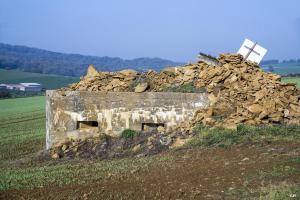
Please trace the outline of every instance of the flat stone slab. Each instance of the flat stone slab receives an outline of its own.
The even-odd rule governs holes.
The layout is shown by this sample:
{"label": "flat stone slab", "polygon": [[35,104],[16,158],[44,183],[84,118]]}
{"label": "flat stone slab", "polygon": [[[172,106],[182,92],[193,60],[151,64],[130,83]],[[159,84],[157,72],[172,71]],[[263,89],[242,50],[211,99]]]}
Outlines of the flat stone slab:
{"label": "flat stone slab", "polygon": [[146,92],[142,93],[126,92],[100,92],[78,91],[69,91],[65,92],[53,90],[48,90],[46,93],[46,145],[47,149],[61,144],[71,139],[85,139],[91,137],[96,137],[102,134],[110,135],[118,138],[124,129],[130,129],[140,131],[163,126],[168,133],[174,130],[179,123],[186,122],[192,119],[194,114],[198,109],[207,107],[210,104],[206,93],[183,93],[161,92]]}

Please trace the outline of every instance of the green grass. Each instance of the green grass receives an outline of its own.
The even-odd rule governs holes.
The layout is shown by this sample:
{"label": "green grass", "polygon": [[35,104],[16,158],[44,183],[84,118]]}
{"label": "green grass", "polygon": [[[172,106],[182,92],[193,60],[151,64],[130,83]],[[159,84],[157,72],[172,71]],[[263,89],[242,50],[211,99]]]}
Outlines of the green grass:
{"label": "green grass", "polygon": [[39,96],[37,97],[30,97],[26,98],[10,99],[0,100],[0,139],[0,163],[7,160],[19,159],[29,154],[36,152],[44,148],[45,134],[45,96]]}
{"label": "green grass", "polygon": [[291,162],[300,164],[300,155],[299,157],[293,158],[291,161]]}
{"label": "green grass", "polygon": [[262,179],[270,179],[278,177],[284,177],[295,173],[297,170],[293,167],[286,165],[287,166],[282,165],[274,167],[272,170],[266,171],[262,171],[261,169],[258,173],[259,178]]}
{"label": "green grass", "polygon": [[45,106],[45,96],[38,96],[36,97],[19,98],[15,99],[6,99],[0,100],[0,110],[1,110],[0,114],[0,118],[15,117],[21,115],[27,115],[36,112],[43,112],[44,114]]}
{"label": "green grass", "polygon": [[[287,78],[283,78],[282,81],[286,83],[296,83],[298,88],[300,89],[300,77],[285,77]],[[300,66],[299,67],[300,69]]]}
{"label": "green grass", "polygon": [[122,138],[129,139],[134,137],[135,136],[141,134],[138,132],[130,129],[126,129],[122,131],[121,136]]}
{"label": "green grass", "polygon": [[24,72],[12,70],[6,70],[0,69],[0,83],[11,83],[32,82],[36,82],[42,84],[42,86],[46,88],[47,89],[55,89],[60,88],[72,83],[80,81],[79,80],[79,78],[75,77],[71,77],[55,75],[50,75],[35,73]]}
{"label": "green grass", "polygon": [[282,183],[278,185],[270,185],[261,189],[259,200],[284,200],[299,199],[300,197],[300,188],[299,186],[291,185],[286,183]]}
{"label": "green grass", "polygon": [[186,144],[189,146],[217,146],[224,147],[239,143],[258,142],[272,140],[291,140],[300,138],[300,127],[292,127],[276,126],[266,127],[248,126],[240,125],[237,130],[233,130],[220,128],[206,128],[199,125],[193,130],[197,133],[196,134],[191,141]]}
{"label": "green grass", "polygon": [[9,169],[5,169],[0,172],[0,190],[27,188],[45,187],[50,184],[60,185],[58,186],[69,184],[86,184],[115,174],[119,174],[130,175],[130,173],[125,173],[133,170],[136,171],[142,168],[144,169],[154,164],[166,164],[170,161],[172,161],[172,157],[166,156],[159,157],[161,158],[155,157],[136,159],[121,159],[109,161],[87,161],[75,163],[62,163],[60,164],[47,166],[26,168]]}

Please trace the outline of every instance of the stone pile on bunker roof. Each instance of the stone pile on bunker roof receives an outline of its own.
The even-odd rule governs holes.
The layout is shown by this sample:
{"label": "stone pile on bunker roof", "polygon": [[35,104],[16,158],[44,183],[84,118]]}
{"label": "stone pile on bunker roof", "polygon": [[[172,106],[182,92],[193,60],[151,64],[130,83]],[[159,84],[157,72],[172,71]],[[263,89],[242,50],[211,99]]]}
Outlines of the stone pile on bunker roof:
{"label": "stone pile on bunker roof", "polygon": [[230,128],[235,128],[239,124],[248,124],[252,125],[265,124],[300,124],[300,93],[294,84],[285,83],[281,82],[281,77],[275,74],[265,72],[255,63],[249,61],[245,61],[241,55],[237,54],[221,54],[218,59],[220,64],[216,66],[202,62],[175,67],[166,68],[160,72],[150,71],[141,74],[133,70],[125,70],[117,72],[98,72],[93,66],[89,66],[87,75],[78,82],[63,90],[104,91],[109,91],[120,92],[124,91],[139,92],[157,92],[172,91],[173,88],[190,85],[197,91],[203,91],[207,92],[211,103],[208,109],[198,111],[194,116],[194,120],[185,125],[179,125],[184,130],[191,130],[196,124],[201,123],[207,126],[218,126]]}

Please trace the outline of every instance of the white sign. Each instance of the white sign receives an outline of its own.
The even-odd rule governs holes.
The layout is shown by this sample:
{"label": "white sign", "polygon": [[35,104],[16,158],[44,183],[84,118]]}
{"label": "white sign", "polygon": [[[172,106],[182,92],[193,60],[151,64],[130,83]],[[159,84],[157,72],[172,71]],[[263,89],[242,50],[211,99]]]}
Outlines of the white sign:
{"label": "white sign", "polygon": [[250,41],[252,40],[246,39],[245,40],[238,52],[239,54],[243,55],[244,59],[247,60],[255,62],[258,64],[259,64],[261,60],[262,60],[264,56],[267,52],[267,49],[264,48],[260,46],[255,42]]}

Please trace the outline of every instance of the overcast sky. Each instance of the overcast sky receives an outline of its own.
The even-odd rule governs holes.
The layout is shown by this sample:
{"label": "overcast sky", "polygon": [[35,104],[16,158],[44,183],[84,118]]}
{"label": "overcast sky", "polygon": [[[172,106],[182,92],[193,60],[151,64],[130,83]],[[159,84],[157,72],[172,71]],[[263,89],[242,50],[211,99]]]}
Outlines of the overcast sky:
{"label": "overcast sky", "polygon": [[215,55],[224,52],[236,52],[245,38],[254,40],[269,50],[265,59],[275,58],[279,59],[300,58],[300,0],[253,0],[249,1],[229,0],[125,0],[0,0],[0,42],[10,44],[23,45],[67,53],[78,53],[88,55],[122,57],[120,58],[156,57],[167,58],[175,61],[194,62],[199,51]]}

